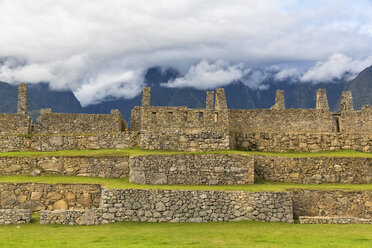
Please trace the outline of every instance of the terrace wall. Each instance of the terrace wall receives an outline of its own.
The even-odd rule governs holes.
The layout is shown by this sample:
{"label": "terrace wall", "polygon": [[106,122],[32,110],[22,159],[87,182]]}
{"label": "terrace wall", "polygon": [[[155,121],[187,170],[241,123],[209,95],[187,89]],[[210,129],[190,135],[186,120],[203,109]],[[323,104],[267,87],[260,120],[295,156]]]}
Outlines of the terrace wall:
{"label": "terrace wall", "polygon": [[32,211],[36,211],[44,209],[54,210],[55,209],[79,209],[96,208],[99,206],[101,195],[101,186],[97,184],[54,184],[20,183],[0,183],[0,209],[31,209]]}
{"label": "terrace wall", "polygon": [[186,129],[184,130],[181,129],[177,130],[172,130],[150,131],[141,131],[140,138],[140,149],[157,150],[169,150],[192,151],[200,151],[221,150],[225,150],[230,149],[230,135],[228,130],[215,130],[211,131],[194,129],[195,130]]}
{"label": "terrace wall", "polygon": [[108,134],[80,135],[42,135],[22,136],[18,135],[6,136],[0,136],[0,152],[21,151],[49,151],[72,150],[101,149],[123,149],[129,147],[137,146],[139,143],[139,133],[135,131],[131,132],[119,132]]}
{"label": "terrace wall", "polygon": [[338,183],[349,184],[372,183],[372,158],[363,158],[319,157],[314,157],[294,158],[288,157],[262,156],[254,155],[255,171],[257,175],[269,181],[279,182],[313,184],[326,183]]}
{"label": "terrace wall", "polygon": [[307,133],[285,132],[231,132],[231,148],[234,149],[239,148],[239,149],[259,151],[267,151],[284,152],[288,151],[311,152],[324,151],[347,150],[353,150],[367,152],[372,152],[372,133],[364,133],[360,132],[352,133],[317,133],[311,132]]}
{"label": "terrace wall", "polygon": [[28,209],[0,209],[0,225],[17,224],[25,224],[30,222],[31,220],[31,211]]}
{"label": "terrace wall", "polygon": [[279,221],[293,223],[292,208],[292,203],[289,192],[261,192],[225,191],[197,191],[175,190],[151,190],[129,189],[105,189],[102,193],[102,208],[85,211],[41,211],[41,224],[48,224],[56,223],[61,224],[77,224],[81,225],[92,224],[102,224],[120,221],[159,222],[198,222],[221,221],[251,220],[266,221]]}
{"label": "terrace wall", "polygon": [[293,209],[295,217],[304,216],[323,216],[330,217],[335,216],[352,217],[368,219],[372,219],[372,191],[342,191],[338,190],[332,191],[304,190],[295,190],[291,192],[293,201]]}
{"label": "terrace wall", "polygon": [[254,184],[254,161],[252,157],[238,155],[222,154],[207,154],[203,155],[199,154],[183,154],[179,155],[153,155],[130,157],[130,182],[144,184],[205,184],[209,185],[226,184]]}
{"label": "terrace wall", "polygon": [[65,156],[58,157],[59,156],[43,157],[38,158],[34,157],[0,157],[0,175],[17,175],[28,174],[34,170],[38,169],[49,174],[53,174],[73,176],[90,176],[95,177],[118,178],[128,177],[129,173],[129,156],[94,157],[79,157],[75,156],[71,157]]}

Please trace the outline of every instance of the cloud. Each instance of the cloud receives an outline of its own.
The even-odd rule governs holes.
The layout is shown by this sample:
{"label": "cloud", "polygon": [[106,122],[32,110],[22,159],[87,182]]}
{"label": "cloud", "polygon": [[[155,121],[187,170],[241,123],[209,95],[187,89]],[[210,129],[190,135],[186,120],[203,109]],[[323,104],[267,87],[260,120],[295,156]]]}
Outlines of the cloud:
{"label": "cloud", "polygon": [[[304,61],[325,61],[333,54],[345,54],[354,61],[363,61],[364,56],[372,54],[372,6],[369,0],[352,1],[340,0],[309,1],[291,0],[263,0],[259,1],[247,0],[164,0],[152,1],[144,0],[130,1],[112,0],[108,1],[72,0],[49,0],[29,1],[0,0],[0,7],[0,80],[15,83],[22,81],[34,83],[49,81],[52,89],[71,89],[84,104],[95,103],[111,97],[133,97],[138,94],[143,83],[143,72],[151,66],[173,67],[185,73],[184,81],[174,81],[179,85],[191,85],[201,88],[224,85],[230,80],[249,77],[243,82],[252,87],[262,87],[261,81],[265,76],[264,72],[258,73],[254,68],[262,68],[277,64],[286,63],[297,64]],[[295,70],[278,73],[277,78],[291,77]],[[304,79],[321,80],[310,73],[303,76]],[[361,65],[352,65],[351,72],[355,71]],[[253,68],[249,74],[245,72],[246,68]],[[194,84],[200,77],[206,80]],[[313,69],[320,70],[323,66],[319,65]],[[336,70],[331,76],[340,74]],[[207,82],[207,77],[215,83]],[[196,71],[192,75],[191,67]]]}
{"label": "cloud", "polygon": [[299,74],[298,69],[294,68],[285,68],[281,70],[280,70],[274,75],[274,79],[279,81],[288,80],[288,79],[291,80],[295,78],[298,78]]}
{"label": "cloud", "polygon": [[372,55],[366,58],[361,60],[353,60],[352,58],[340,53],[336,53],[331,56],[325,61],[319,61],[312,67],[303,74],[299,79],[303,82],[311,82],[315,83],[324,82],[329,82],[334,80],[338,80],[344,78],[347,80],[353,79],[359,72],[367,67],[372,65]]}
{"label": "cloud", "polygon": [[242,64],[233,65],[229,65],[226,61],[219,60],[214,63],[210,63],[204,60],[196,65],[192,65],[183,77],[176,78],[175,80],[167,82],[162,84],[163,86],[172,88],[187,87],[192,87],[198,89],[210,89],[224,86],[234,81],[241,79],[249,70],[243,68]]}

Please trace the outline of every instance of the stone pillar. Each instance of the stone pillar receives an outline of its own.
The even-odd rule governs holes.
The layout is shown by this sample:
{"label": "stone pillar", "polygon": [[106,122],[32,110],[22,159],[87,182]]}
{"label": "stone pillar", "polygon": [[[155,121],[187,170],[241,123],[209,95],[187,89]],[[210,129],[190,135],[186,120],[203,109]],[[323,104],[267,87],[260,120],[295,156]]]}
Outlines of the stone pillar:
{"label": "stone pillar", "polygon": [[213,109],[214,107],[214,91],[207,91],[206,94],[206,109]]}
{"label": "stone pillar", "polygon": [[271,109],[280,110],[284,110],[285,108],[285,102],[284,91],[282,90],[276,90],[275,103],[271,108]]}
{"label": "stone pillar", "polygon": [[353,104],[353,100],[351,91],[343,91],[340,104],[340,112],[345,111],[353,111],[354,109]]}
{"label": "stone pillar", "polygon": [[227,103],[224,89],[220,88],[216,89],[216,91],[215,106],[215,110],[227,110]]}
{"label": "stone pillar", "polygon": [[24,83],[20,83],[18,86],[18,98],[17,113],[20,114],[27,115],[27,85]]}
{"label": "stone pillar", "polygon": [[143,107],[147,107],[151,105],[150,103],[151,101],[151,87],[144,87],[142,91],[142,105]]}
{"label": "stone pillar", "polygon": [[316,101],[316,109],[330,110],[329,109],[328,101],[326,91],[325,89],[319,89],[317,90]]}

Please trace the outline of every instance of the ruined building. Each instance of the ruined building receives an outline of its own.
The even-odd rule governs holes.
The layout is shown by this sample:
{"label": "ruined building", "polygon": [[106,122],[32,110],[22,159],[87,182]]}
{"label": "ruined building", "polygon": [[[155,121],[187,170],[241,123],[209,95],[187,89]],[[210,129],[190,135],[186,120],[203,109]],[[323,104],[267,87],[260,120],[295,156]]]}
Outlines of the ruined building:
{"label": "ruined building", "polygon": [[[36,123],[33,123],[27,115],[27,84],[19,84],[18,110],[16,114],[0,114],[0,134],[1,144],[0,151],[15,150],[97,149],[102,148],[121,148],[139,146],[143,149],[160,149],[194,151],[237,149],[268,151],[310,151],[350,149],[364,151],[372,151],[372,107],[368,105],[357,111],[354,110],[351,92],[343,92],[339,112],[330,112],[326,92],[322,89],[317,90],[316,103],[316,109],[285,109],[285,91],[277,90],[274,107],[267,109],[228,109],[224,89],[218,89],[206,92],[205,108],[190,109],[184,106],[176,107],[160,107],[151,105],[151,88],[147,87],[142,90],[142,105],[132,109],[130,129],[118,110],[112,110],[110,114],[75,114],[53,113],[51,109],[42,109]],[[20,134],[34,134],[29,140],[25,140]],[[9,135],[19,135],[12,139],[8,139]]]}

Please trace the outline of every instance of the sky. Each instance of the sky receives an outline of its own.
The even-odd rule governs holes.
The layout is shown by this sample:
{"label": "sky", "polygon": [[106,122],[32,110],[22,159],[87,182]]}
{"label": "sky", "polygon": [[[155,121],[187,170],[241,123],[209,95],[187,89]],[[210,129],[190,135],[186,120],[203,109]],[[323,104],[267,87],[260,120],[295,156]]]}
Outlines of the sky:
{"label": "sky", "polygon": [[359,72],[372,64],[372,0],[259,0],[159,0],[155,1],[141,0],[81,0],[77,1],[67,0],[0,0],[0,81],[12,83],[26,82],[31,83],[48,82],[53,90],[72,90],[83,106],[100,102],[110,97],[132,98],[140,93],[142,87],[146,85],[144,75],[147,69],[154,66],[172,67],[180,71],[183,76],[172,81],[163,83],[163,87],[193,87],[199,89],[209,89],[223,86],[238,80],[252,88],[264,89],[263,81],[270,73],[275,79],[310,83],[331,82],[346,75],[351,79]]}

